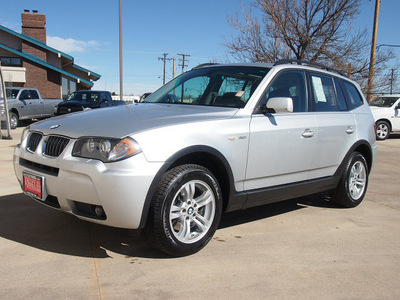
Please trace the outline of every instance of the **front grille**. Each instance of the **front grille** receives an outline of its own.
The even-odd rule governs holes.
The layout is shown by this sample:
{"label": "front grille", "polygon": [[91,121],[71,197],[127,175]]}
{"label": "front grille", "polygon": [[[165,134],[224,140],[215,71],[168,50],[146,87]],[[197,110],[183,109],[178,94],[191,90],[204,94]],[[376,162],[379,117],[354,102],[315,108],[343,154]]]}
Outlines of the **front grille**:
{"label": "front grille", "polygon": [[19,162],[20,165],[30,169],[36,171],[46,174],[51,175],[57,177],[59,172],[59,168],[52,167],[37,163],[21,158],[20,157]]}
{"label": "front grille", "polygon": [[33,152],[35,152],[37,148],[42,137],[42,134],[34,132],[30,135],[28,142],[27,149],[27,150]]}
{"label": "front grille", "polygon": [[44,153],[45,155],[53,157],[57,157],[60,155],[67,145],[69,141],[69,139],[63,137],[57,136],[50,136],[47,140],[45,144]]}

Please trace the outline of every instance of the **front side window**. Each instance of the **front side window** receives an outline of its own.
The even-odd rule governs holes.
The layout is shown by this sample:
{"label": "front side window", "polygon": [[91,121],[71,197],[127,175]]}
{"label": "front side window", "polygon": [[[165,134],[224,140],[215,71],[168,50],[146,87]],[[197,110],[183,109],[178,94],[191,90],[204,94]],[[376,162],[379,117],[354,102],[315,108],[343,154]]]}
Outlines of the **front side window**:
{"label": "front side window", "polygon": [[369,103],[370,106],[383,107],[390,107],[394,105],[399,98],[400,97],[379,97],[373,100]]}
{"label": "front side window", "polygon": [[20,97],[19,98],[20,100],[24,100],[31,99],[31,95],[29,91],[27,90],[23,90],[21,93]]}
{"label": "front side window", "polygon": [[306,89],[305,76],[303,71],[285,71],[277,76],[272,82],[265,92],[265,96],[267,103],[270,98],[279,97],[288,97],[292,99],[293,103],[293,112],[307,112],[307,96]]}
{"label": "front side window", "polygon": [[35,90],[30,90],[31,95],[32,99],[39,99],[39,96],[37,91]]}
{"label": "front side window", "polygon": [[268,72],[269,68],[257,67],[233,66],[231,67],[215,67],[194,69],[178,77],[162,87],[143,101],[146,103],[166,103],[226,107],[243,108],[259,84]]}

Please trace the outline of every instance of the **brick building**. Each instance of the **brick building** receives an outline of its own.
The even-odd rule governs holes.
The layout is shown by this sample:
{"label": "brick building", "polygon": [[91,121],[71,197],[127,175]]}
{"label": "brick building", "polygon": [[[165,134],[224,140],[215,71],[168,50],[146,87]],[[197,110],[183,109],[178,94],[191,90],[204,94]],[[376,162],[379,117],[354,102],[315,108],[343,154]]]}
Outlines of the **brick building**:
{"label": "brick building", "polygon": [[35,11],[26,10],[21,14],[22,28],[22,34],[18,33],[0,25],[0,60],[4,78],[7,86],[12,86],[36,88],[39,90],[43,98],[64,98],[69,94],[76,90],[87,90],[92,88],[93,82],[99,79],[100,75],[75,64],[73,57],[46,45],[46,16]]}

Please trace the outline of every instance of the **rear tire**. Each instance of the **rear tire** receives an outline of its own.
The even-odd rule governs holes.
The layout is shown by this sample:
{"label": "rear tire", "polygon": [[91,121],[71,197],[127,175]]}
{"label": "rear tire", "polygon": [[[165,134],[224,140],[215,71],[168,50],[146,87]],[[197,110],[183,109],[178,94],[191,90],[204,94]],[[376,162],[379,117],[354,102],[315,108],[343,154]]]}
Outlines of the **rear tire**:
{"label": "rear tire", "polygon": [[368,180],[368,166],[366,161],[363,155],[355,151],[350,157],[345,168],[343,172],[339,183],[337,187],[332,194],[332,200],[337,204],[344,207],[350,208],[359,205],[362,201],[365,195],[367,190]]}
{"label": "rear tire", "polygon": [[376,124],[376,139],[379,140],[384,140],[388,138],[390,134],[390,125],[385,121],[378,121]]}
{"label": "rear tire", "polygon": [[164,174],[159,184],[156,192],[153,198],[145,231],[150,241],[158,248],[164,252],[172,256],[182,256],[194,254],[201,249],[210,241],[216,230],[219,224],[222,210],[222,198],[220,188],[216,179],[210,171],[200,166],[188,164],[176,167]]}

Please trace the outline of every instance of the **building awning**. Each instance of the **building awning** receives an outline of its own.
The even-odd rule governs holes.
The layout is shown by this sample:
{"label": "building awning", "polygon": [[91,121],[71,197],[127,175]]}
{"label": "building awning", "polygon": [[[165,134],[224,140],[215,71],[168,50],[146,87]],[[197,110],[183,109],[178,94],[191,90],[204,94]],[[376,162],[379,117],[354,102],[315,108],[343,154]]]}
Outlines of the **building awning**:
{"label": "building awning", "polygon": [[[77,76],[71,73],[65,71],[52,65],[41,59],[35,56],[23,51],[18,51],[2,44],[0,44],[0,48],[4,49],[14,54],[24,58],[35,63],[60,73],[71,78],[76,79],[78,83],[81,83],[90,87],[92,87],[93,83]],[[80,68],[82,67],[77,66]]]}
{"label": "building awning", "polygon": [[[72,68],[87,73],[89,78],[93,80],[97,80],[100,79],[101,75],[89,70],[75,64],[74,63],[74,57],[71,56],[63,52],[53,48],[49,46],[45,43],[25,34],[16,32],[10,29],[0,25],[0,30],[4,31],[21,39],[31,43],[40,47],[55,54],[60,58],[63,58],[72,63]],[[73,76],[67,75],[73,78],[79,78],[75,75]],[[23,56],[18,50],[16,54]],[[2,46],[8,47],[6,45],[0,44]],[[70,74],[69,71],[65,73]],[[42,60],[40,59],[36,57],[36,59]],[[92,82],[90,86],[93,86]],[[80,78],[81,82],[83,79]],[[56,69],[60,70],[59,68]]]}

